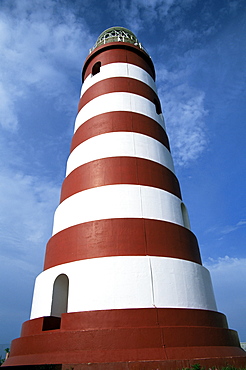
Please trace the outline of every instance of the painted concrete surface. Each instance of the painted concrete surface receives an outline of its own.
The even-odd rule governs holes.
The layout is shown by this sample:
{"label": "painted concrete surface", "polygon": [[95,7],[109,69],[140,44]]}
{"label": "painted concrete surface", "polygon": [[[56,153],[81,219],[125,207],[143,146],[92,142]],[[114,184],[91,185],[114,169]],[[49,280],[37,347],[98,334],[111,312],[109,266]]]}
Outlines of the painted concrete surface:
{"label": "painted concrete surface", "polygon": [[53,235],[71,226],[86,222],[103,219],[128,218],[139,218],[163,220],[184,226],[184,222],[182,212],[180,198],[164,190],[147,186],[122,184],[102,186],[82,191],[75,194],[64,200],[57,208],[54,216]]}
{"label": "painted concrete surface", "polygon": [[168,149],[158,141],[146,135],[132,132],[112,132],[95,136],[78,145],[71,153],[68,159],[67,164],[66,176],[76,168],[91,161],[103,158],[124,156],[144,158],[161,164],[168,168],[174,173],[174,167],[172,157]]}
{"label": "painted concrete surface", "polygon": [[124,92],[114,92],[99,96],[92,100],[83,107],[78,114],[75,123],[74,132],[86,121],[91,118],[97,115],[109,112],[116,111],[128,111],[138,113],[147,116],[156,121],[165,129],[165,125],[163,115],[156,113],[156,107],[154,103],[147,99],[141,96],[135,94]]}
{"label": "painted concrete surface", "polygon": [[43,316],[49,316],[51,311],[53,286],[55,279],[61,274],[67,274],[69,281],[68,312],[115,309],[159,307],[188,308],[217,310],[210,278],[208,270],[199,264],[192,262],[173,258],[142,256],[120,256],[99,258],[77,261],[53,267],[43,272],[37,277],[35,285],[31,319]]}
{"label": "painted concrete surface", "polygon": [[135,79],[140,81],[146,84],[152,88],[156,93],[157,91],[156,86],[154,81],[152,77],[143,69],[139,67],[132,64],[127,63],[123,63],[117,62],[119,63],[112,63],[105,65],[100,68],[100,73],[93,76],[90,74],[85,80],[82,86],[81,93],[81,97],[85,92],[85,91],[96,83],[103,80],[110,78],[117,77],[126,77]]}

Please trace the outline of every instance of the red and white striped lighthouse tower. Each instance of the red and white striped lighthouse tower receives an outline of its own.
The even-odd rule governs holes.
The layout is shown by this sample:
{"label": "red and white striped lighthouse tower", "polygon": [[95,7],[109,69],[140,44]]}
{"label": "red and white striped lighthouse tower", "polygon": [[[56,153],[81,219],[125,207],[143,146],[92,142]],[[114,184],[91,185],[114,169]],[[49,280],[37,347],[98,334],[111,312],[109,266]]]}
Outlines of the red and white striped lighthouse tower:
{"label": "red and white striped lighthouse tower", "polygon": [[85,62],[83,69],[83,83],[70,154],[67,162],[66,177],[62,187],[60,203],[54,215],[53,234],[47,245],[44,270],[36,279],[30,320],[23,324],[21,337],[12,342],[10,357],[4,366],[59,364],[79,364],[100,363],[99,369],[110,368],[121,369],[121,364],[138,362],[138,366],[149,361],[169,369],[176,368],[177,360],[208,359],[214,365],[222,363],[245,364],[245,352],[240,348],[236,331],[228,329],[225,316],[217,311],[209,273],[202,265],[196,238],[190,229],[187,210],[182,200],[178,181],[175,175],[159,99],[156,92],[154,66],[149,56],[131,31],[121,27],[113,27],[103,32]]}

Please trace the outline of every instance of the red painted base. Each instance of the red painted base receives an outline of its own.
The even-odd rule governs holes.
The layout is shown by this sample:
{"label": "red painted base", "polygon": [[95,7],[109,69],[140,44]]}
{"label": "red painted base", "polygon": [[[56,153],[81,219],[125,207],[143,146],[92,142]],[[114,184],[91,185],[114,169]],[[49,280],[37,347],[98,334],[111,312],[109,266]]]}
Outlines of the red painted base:
{"label": "red painted base", "polygon": [[[156,364],[156,369],[177,369],[176,362],[180,361],[186,363],[180,367],[187,367],[191,360],[196,362],[209,361],[209,366],[232,364],[236,361],[237,366],[246,366],[246,353],[240,348],[237,333],[232,330],[228,329],[225,316],[217,312],[204,310],[182,309],[137,309],[94,311],[63,314],[61,319],[49,317],[30,320],[23,324],[21,337],[12,342],[10,356],[3,367],[52,364],[74,364],[69,366],[75,369],[101,369],[155,369],[149,363]],[[170,366],[165,368],[167,361]],[[175,367],[170,367],[173,363]]]}
{"label": "red painted base", "polygon": [[143,361],[133,362],[129,361],[125,362],[99,363],[70,364],[42,365],[7,366],[8,370],[77,370],[178,370],[190,368],[192,367],[192,365],[198,364],[204,369],[209,370],[212,368],[216,368],[216,370],[219,370],[228,366],[239,369],[246,369],[246,362],[245,358],[241,357],[226,357],[224,358],[207,358],[187,360],[176,360],[154,361]]}

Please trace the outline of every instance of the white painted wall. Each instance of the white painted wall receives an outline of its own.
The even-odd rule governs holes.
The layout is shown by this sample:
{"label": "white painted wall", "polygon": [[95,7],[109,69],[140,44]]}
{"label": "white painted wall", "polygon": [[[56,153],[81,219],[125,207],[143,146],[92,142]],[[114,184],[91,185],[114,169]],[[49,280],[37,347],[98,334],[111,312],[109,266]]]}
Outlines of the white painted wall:
{"label": "white painted wall", "polygon": [[61,274],[67,274],[69,281],[68,312],[72,312],[96,310],[158,307],[187,308],[217,310],[209,273],[206,268],[196,263],[179,259],[162,257],[140,256],[122,256],[98,258],[78,261],[53,267],[43,272],[37,277],[35,285],[31,319],[43,316],[50,315],[53,285],[56,278]]}
{"label": "white painted wall", "polygon": [[53,235],[69,227],[86,222],[104,219],[121,218],[142,218],[162,220],[184,226],[181,208],[181,200],[176,196],[162,189],[147,186],[124,184],[116,184],[97,187],[82,191],[75,194],[64,200],[57,208],[54,216]]}
{"label": "white painted wall", "polygon": [[109,112],[118,111],[128,111],[137,113],[142,114],[151,118],[156,121],[165,129],[164,119],[162,114],[157,115],[155,104],[149,100],[139,95],[134,94],[125,92],[115,92],[101,95],[88,102],[79,112],[75,121],[75,125],[74,132],[86,121],[91,118],[97,115]]}
{"label": "white painted wall", "polygon": [[143,69],[137,66],[127,63],[123,63],[120,62],[116,63],[111,63],[100,67],[100,72],[95,75],[90,74],[84,81],[81,91],[81,97],[85,92],[85,91],[96,83],[103,80],[110,78],[119,77],[125,77],[135,79],[140,81],[146,84],[151,88],[152,88],[155,93],[157,93],[156,85],[152,77]]}
{"label": "white painted wall", "polygon": [[173,159],[168,149],[160,142],[146,135],[132,132],[110,132],[93,137],[80,144],[70,153],[67,163],[66,177],[76,168],[84,164],[97,159],[122,156],[136,157],[150,160],[162,164],[174,173]]}

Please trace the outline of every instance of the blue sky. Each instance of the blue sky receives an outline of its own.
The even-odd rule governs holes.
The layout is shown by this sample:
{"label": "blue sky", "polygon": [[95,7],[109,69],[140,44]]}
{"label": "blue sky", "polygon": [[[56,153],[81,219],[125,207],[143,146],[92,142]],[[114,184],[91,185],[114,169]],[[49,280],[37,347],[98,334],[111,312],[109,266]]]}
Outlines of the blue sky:
{"label": "blue sky", "polygon": [[204,265],[210,270],[219,310],[227,315],[230,327],[238,331],[241,341],[246,341],[246,323],[244,318],[246,310],[246,252],[245,248],[246,214],[245,182],[246,176],[246,125],[245,91],[246,63],[246,9],[244,0],[116,0],[112,2],[91,0],[0,0],[0,215],[0,277],[1,289],[0,312],[1,322],[0,343],[7,343],[19,335],[22,322],[29,318],[34,279],[42,270],[46,243],[51,235],[54,210],[58,204],[61,184],[65,175],[65,167],[72,136],[81,83],[81,68],[89,49],[103,30],[114,25],[125,26],[133,31],[151,55],[156,68],[157,84],[177,173],[181,186],[183,197],[189,212],[192,229],[198,238]]}

